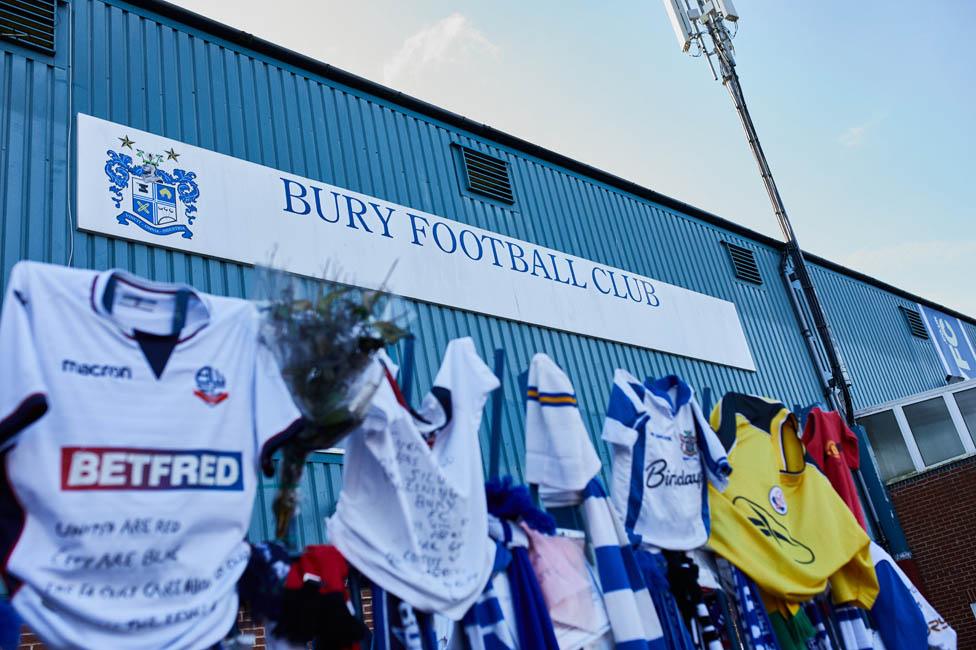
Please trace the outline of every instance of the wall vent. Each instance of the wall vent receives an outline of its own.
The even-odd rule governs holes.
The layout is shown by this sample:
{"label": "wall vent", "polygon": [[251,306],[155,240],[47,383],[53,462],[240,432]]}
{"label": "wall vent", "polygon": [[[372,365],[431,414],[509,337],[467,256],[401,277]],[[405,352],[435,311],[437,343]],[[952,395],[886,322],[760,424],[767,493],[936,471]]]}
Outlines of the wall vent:
{"label": "wall vent", "polygon": [[728,251],[733,266],[734,274],[737,279],[752,283],[759,285],[764,284],[755,257],[754,252],[747,248],[723,241],[722,243]]}
{"label": "wall vent", "polygon": [[459,145],[463,163],[466,189],[470,191],[512,205],[515,201],[508,165],[505,161]]}
{"label": "wall vent", "polygon": [[55,20],[56,0],[0,0],[0,38],[15,42],[21,45],[50,54],[54,54],[55,38]]}
{"label": "wall vent", "polygon": [[913,336],[923,339],[929,339],[929,335],[919,312],[913,309],[901,306],[899,308],[904,316],[909,329]]}

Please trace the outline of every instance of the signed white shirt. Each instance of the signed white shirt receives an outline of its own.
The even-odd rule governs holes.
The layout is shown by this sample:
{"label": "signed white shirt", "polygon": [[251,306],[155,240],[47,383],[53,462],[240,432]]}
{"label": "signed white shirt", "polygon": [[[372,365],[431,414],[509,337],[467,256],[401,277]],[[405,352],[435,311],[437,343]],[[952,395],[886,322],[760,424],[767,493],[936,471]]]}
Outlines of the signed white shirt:
{"label": "signed white shirt", "polygon": [[[0,320],[0,434],[5,489],[0,496],[0,551],[7,559],[5,573],[16,610],[50,648],[194,649],[210,647],[228,632],[238,612],[236,583],[248,560],[247,534],[258,480],[257,467],[263,446],[277,434],[295,430],[299,417],[269,350],[259,342],[257,310],[246,301],[206,295],[181,286],[148,282],[119,271],[93,272],[22,261],[14,267]],[[174,316],[185,299],[185,321]]]}
{"label": "signed white shirt", "polygon": [[486,586],[496,550],[488,535],[484,479],[478,434],[487,397],[500,383],[478,355],[470,337],[450,341],[431,390],[417,415],[401,404],[391,382],[381,384],[363,425],[347,438],[342,490],[336,512],[328,523],[329,539],[357,569],[379,586],[421,611],[440,613],[455,621],[460,619]]}

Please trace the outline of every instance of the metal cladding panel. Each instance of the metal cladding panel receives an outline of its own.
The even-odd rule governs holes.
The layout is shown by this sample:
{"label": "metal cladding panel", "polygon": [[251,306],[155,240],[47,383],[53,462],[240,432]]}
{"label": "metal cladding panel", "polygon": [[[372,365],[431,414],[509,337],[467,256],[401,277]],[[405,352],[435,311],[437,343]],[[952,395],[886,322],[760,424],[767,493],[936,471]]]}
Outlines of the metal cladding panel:
{"label": "metal cladding panel", "polygon": [[[315,453],[308,459],[299,492],[300,498],[297,518],[297,546],[302,547],[309,544],[321,543],[327,540],[325,521],[334,512],[342,482],[342,455],[329,453]],[[272,511],[272,505],[278,486],[277,477],[270,479],[261,476],[249,532],[249,540],[268,540],[275,538],[275,523]]]}
{"label": "metal cladding panel", "polygon": [[821,267],[812,267],[811,272],[834,336],[852,381],[852,396],[857,410],[946,385],[945,372],[932,341],[913,336],[899,307],[917,308],[916,304],[855,279]]}
{"label": "metal cladding panel", "polygon": [[[1,45],[0,50],[0,266],[4,282],[12,264],[24,258],[98,269],[121,267],[156,280],[188,283],[208,292],[241,297],[252,295],[255,272],[243,266],[75,231],[71,212],[74,114],[82,112],[292,173],[330,183],[618,267],[734,302],[756,361],[755,373],[427,304],[417,304],[413,328],[417,342],[415,399],[432,384],[444,346],[454,337],[471,335],[486,362],[498,346],[506,351],[501,472],[523,475],[523,406],[516,379],[536,352],[548,352],[575,382],[586,424],[597,442],[613,369],[621,366],[640,376],[677,373],[699,392],[709,386],[714,399],[731,390],[769,395],[791,404],[810,404],[822,395],[779,273],[780,251],[699,220],[381,100],[130,7],[120,1],[78,0],[59,4],[58,47],[52,58]],[[858,300],[882,303],[896,299],[866,285],[860,288],[819,273],[852,297],[828,302],[851,351],[845,353],[856,377],[866,383],[858,403],[875,401],[893,367],[856,332]],[[515,196],[512,206],[464,194],[454,143],[500,158],[509,164]],[[336,467],[312,463],[306,481],[309,519],[301,522],[306,541],[319,539],[322,514],[328,511],[339,487]],[[722,239],[753,250],[765,284],[757,285],[735,280]],[[271,485],[267,481],[258,502],[254,531],[267,536]],[[482,448],[487,458],[487,416],[482,428]],[[596,442],[607,468],[610,462],[604,444]]]}

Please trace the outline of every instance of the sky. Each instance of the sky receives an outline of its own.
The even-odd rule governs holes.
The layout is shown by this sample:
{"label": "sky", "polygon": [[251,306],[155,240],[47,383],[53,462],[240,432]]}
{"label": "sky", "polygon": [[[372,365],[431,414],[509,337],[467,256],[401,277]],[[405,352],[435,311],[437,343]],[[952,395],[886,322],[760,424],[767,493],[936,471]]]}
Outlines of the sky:
{"label": "sky", "polygon": [[[704,60],[681,53],[660,0],[481,0],[315,0],[261,0],[177,0],[177,4],[679,199],[766,234],[781,235],[727,92],[712,76]],[[976,259],[976,68],[970,62],[970,26],[976,23],[976,1],[936,0],[923,3],[900,0],[824,0],[812,1],[734,0],[741,17],[734,42],[739,73],[752,116],[802,248],[959,311],[976,317],[973,264]]]}

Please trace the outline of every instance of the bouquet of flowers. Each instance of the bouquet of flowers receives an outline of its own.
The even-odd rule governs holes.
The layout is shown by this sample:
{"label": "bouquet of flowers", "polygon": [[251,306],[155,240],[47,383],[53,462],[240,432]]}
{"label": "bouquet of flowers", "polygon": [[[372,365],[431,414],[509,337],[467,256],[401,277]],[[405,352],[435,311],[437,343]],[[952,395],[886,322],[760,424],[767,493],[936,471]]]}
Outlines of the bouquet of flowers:
{"label": "bouquet of flowers", "polygon": [[[298,489],[307,457],[314,451],[331,447],[360,424],[375,392],[384,379],[383,369],[371,359],[375,352],[400,340],[408,333],[397,322],[403,319],[391,316],[391,299],[384,290],[363,290],[344,285],[300,280],[283,272],[268,269],[269,299],[266,306],[263,336],[277,359],[287,386],[306,421],[304,429],[283,444],[279,478],[279,488],[273,503],[278,538],[284,538],[290,521],[297,509]],[[274,468],[265,466],[265,473],[272,476]]]}

